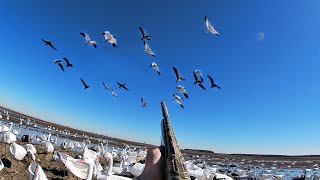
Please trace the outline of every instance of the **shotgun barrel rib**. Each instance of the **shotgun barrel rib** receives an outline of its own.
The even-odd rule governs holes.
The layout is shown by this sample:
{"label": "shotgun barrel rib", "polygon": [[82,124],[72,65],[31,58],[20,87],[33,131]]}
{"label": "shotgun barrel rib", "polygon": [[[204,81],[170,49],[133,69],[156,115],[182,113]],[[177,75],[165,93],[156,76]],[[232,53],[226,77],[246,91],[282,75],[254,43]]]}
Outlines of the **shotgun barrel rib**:
{"label": "shotgun barrel rib", "polygon": [[164,158],[165,156],[165,166],[164,170],[165,180],[191,180],[188,172],[184,163],[185,162],[184,158],[181,153],[174,133],[171,125],[170,122],[167,108],[164,102],[165,101],[161,101],[162,112],[163,114],[163,119],[161,123],[162,136],[162,140],[165,147]]}

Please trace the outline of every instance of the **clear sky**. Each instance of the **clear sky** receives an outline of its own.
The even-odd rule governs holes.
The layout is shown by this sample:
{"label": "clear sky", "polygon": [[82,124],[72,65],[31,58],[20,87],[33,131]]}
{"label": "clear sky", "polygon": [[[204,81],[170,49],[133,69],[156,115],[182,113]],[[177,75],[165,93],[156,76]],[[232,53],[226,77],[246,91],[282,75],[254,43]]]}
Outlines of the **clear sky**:
{"label": "clear sky", "polygon": [[[112,136],[155,144],[160,144],[160,122],[162,118],[160,101],[165,100],[168,107],[172,124],[181,148],[192,148],[207,149],[224,153],[297,154],[320,154],[320,35],[320,2],[316,0],[304,1],[274,0],[270,1],[254,0],[241,1],[219,0],[195,1],[188,0],[166,1],[150,1],[146,0],[134,1],[115,0],[91,1],[84,0],[30,1],[12,1],[1,2],[0,11],[1,34],[0,53],[0,104],[40,118],[66,125]],[[205,79],[206,91],[193,84],[193,70],[200,69],[205,75],[210,74],[222,88],[218,90],[209,88],[209,80]],[[185,110],[181,108],[171,99],[177,85],[185,85],[190,98],[184,101]],[[146,54],[140,36],[139,26],[143,27],[151,37],[149,44],[157,57]],[[102,33],[107,30],[117,37],[118,47],[113,49],[110,44],[104,43]],[[63,71],[52,61],[66,57],[75,65],[73,69],[67,68]],[[97,49],[84,45],[84,39],[80,36],[79,32],[86,32],[99,44]],[[220,32],[221,36],[205,33],[204,15],[208,17],[212,25]],[[176,83],[172,66],[175,66],[186,79],[183,83]],[[116,90],[118,98],[112,97],[110,92],[103,90],[102,81]],[[43,44],[41,38],[49,39],[57,47],[58,52]],[[153,61],[159,65],[161,76],[148,67]],[[126,83],[130,91],[119,90],[116,81]],[[142,109],[139,97],[144,97],[150,106]],[[84,79],[91,87],[84,91],[80,79]]]}

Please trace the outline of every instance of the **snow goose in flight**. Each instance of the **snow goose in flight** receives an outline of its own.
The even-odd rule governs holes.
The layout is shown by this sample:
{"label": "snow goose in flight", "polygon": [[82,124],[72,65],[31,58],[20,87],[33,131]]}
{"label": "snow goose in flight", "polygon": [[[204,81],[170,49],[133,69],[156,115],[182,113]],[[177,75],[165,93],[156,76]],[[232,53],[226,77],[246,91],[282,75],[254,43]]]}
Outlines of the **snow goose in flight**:
{"label": "snow goose in flight", "polygon": [[112,96],[118,97],[118,95],[114,92],[116,91],[112,90]]}
{"label": "snow goose in flight", "polygon": [[205,16],[206,31],[206,33],[210,32],[216,35],[220,35],[219,32],[216,31],[210,23],[207,17]]}
{"label": "snow goose in flight", "polygon": [[113,90],[109,87],[108,87],[103,81],[103,85],[106,90]]}
{"label": "snow goose in flight", "polygon": [[142,107],[146,107],[148,104],[142,97],[141,99]]}
{"label": "snow goose in flight", "polygon": [[51,41],[44,39],[41,40],[46,43],[44,44],[47,45],[48,45],[55,50],[57,50],[53,45]]}
{"label": "snow goose in flight", "polygon": [[200,73],[200,69],[199,71],[198,69],[194,71],[196,74],[197,75],[200,77],[201,82],[205,81],[204,80],[201,72]]}
{"label": "snow goose in flight", "polygon": [[125,86],[126,85],[118,82],[117,83],[119,86],[119,88],[122,88],[128,91],[130,90]]}
{"label": "snow goose in flight", "polygon": [[188,98],[188,95],[186,89],[182,86],[180,85],[176,87],[176,90],[183,94],[185,98]]}
{"label": "snow goose in flight", "polygon": [[182,98],[181,97],[177,95],[173,95],[173,100],[175,100],[183,109],[184,107],[182,104]]}
{"label": "snow goose in flight", "polygon": [[152,68],[157,71],[157,72],[160,76],[160,71],[158,66],[155,62],[151,62],[153,63],[149,66]]}
{"label": "snow goose in flight", "polygon": [[104,33],[103,31],[103,34],[105,42],[107,42],[111,43],[113,47],[116,47],[117,45],[117,41],[115,36],[111,35],[109,31],[105,31]]}
{"label": "snow goose in flight", "polygon": [[64,71],[63,65],[61,61],[62,60],[54,60],[54,63],[59,65],[62,71]]}
{"label": "snow goose in flight", "polygon": [[211,84],[211,88],[217,87],[216,88],[220,89],[221,87],[216,84],[215,83],[212,77],[208,75],[207,75],[210,80]]}
{"label": "snow goose in flight", "polygon": [[68,59],[64,57],[63,59],[64,59],[67,65],[65,66],[68,67],[73,67],[73,66],[69,61]]}
{"label": "snow goose in flight", "polygon": [[150,36],[146,34],[142,28],[143,27],[139,27],[139,28],[141,32],[142,36],[141,40],[144,40],[142,41],[146,40],[150,40]]}
{"label": "snow goose in flight", "polygon": [[154,57],[155,57],[155,55],[149,46],[146,42],[147,41],[143,41],[144,43],[145,50],[144,51],[150,55]]}
{"label": "snow goose in flight", "polygon": [[185,80],[174,66],[173,69],[175,73],[177,80],[176,78],[176,82],[178,82],[184,80]]}
{"label": "snow goose in flight", "polygon": [[206,90],[206,88],[204,87],[202,83],[198,78],[196,73],[194,71],[194,77],[195,81],[194,84],[198,84],[202,89]]}
{"label": "snow goose in flight", "polygon": [[90,86],[86,84],[84,80],[81,78],[81,82],[83,83],[84,87],[84,89],[86,89],[90,87]]}
{"label": "snow goose in flight", "polygon": [[86,33],[81,32],[80,35],[83,35],[81,36],[85,37],[85,45],[90,44],[92,44],[94,47],[95,49],[97,46],[96,41],[95,41],[91,39],[90,38],[88,34]]}

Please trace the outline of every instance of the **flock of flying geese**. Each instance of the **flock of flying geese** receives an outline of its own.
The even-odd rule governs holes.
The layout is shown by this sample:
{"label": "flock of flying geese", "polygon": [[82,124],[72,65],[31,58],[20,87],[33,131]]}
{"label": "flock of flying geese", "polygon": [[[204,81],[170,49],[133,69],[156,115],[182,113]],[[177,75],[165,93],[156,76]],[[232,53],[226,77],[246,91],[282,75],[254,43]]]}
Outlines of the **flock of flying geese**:
{"label": "flock of flying geese", "polygon": [[[141,34],[141,39],[144,45],[144,52],[154,57],[157,57],[147,43],[147,41],[151,40],[149,35],[146,34],[142,27],[139,27]],[[198,70],[193,71],[194,79],[194,84],[197,85],[204,90],[207,90],[203,84],[204,80],[202,73]],[[110,31],[106,31],[102,33],[104,41],[110,43],[113,47],[117,47],[117,42],[116,37],[109,32]],[[205,21],[206,28],[205,32],[207,33],[209,32],[215,35],[220,35],[218,31],[211,25],[207,17],[204,17]],[[82,32],[79,34],[85,38],[85,45],[91,45],[95,48],[97,48],[97,42],[90,38],[89,34]],[[172,67],[176,77],[176,82],[184,81],[185,80],[179,72],[176,67]],[[186,98],[188,98],[187,90],[183,86],[179,85],[176,88],[177,92],[179,92]],[[177,94],[173,94],[173,100],[179,104],[183,108],[184,108],[182,100],[183,98]],[[118,97],[114,89],[111,88],[103,82],[102,84],[105,89],[111,91],[112,96]],[[216,84],[211,76],[207,75],[208,79],[209,79],[211,84],[211,88],[216,88],[220,89],[220,86]],[[154,69],[159,75],[161,74],[158,65],[153,61],[149,67]],[[57,50],[50,40],[42,39],[45,45],[49,45],[52,49]],[[62,71],[65,71],[64,66],[61,60],[54,60],[54,63],[60,67]],[[68,67],[72,68],[73,66],[68,59],[64,57],[64,59],[67,69]],[[129,91],[129,90],[124,83],[117,82],[120,88],[125,89],[123,90]],[[80,79],[85,89],[90,87],[81,77]],[[148,104],[142,97],[141,100],[142,107],[146,107]]]}

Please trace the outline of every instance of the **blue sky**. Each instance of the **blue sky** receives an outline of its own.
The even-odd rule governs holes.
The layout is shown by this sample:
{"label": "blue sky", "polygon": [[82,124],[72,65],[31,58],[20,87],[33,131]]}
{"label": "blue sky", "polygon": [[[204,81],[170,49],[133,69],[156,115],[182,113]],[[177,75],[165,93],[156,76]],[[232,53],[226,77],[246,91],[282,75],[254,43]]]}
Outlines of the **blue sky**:
{"label": "blue sky", "polygon": [[[1,34],[0,53],[1,64],[0,79],[0,103],[31,115],[69,126],[122,138],[156,144],[160,144],[160,122],[162,118],[160,106],[160,101],[165,100],[168,107],[172,123],[179,143],[182,148],[210,149],[216,152],[229,153],[290,154],[320,154],[320,144],[316,143],[320,135],[320,83],[320,39],[319,2],[315,0],[305,1],[262,1],[258,0],[238,1],[184,1],[124,1],[120,0],[96,1],[42,1],[12,1],[3,3],[0,9]],[[204,84],[208,90],[204,91],[193,84],[193,70],[200,69],[205,75],[210,74],[223,89],[209,89],[209,82],[206,78]],[[190,97],[184,103],[185,109],[181,108],[171,99],[177,85],[185,85]],[[138,26],[143,27],[151,37],[150,46],[158,57],[152,57],[145,53]],[[63,72],[52,61],[66,57],[74,64],[74,68]],[[114,48],[103,42],[102,32],[109,31],[117,37],[118,47]],[[211,23],[221,33],[221,37],[205,33],[204,15],[208,17]],[[99,44],[97,49],[84,45],[84,39],[80,36],[79,32],[86,32]],[[114,98],[102,88],[102,81],[114,88],[120,97]],[[176,67],[186,79],[186,82],[176,83],[172,67]],[[41,38],[49,39],[57,47],[58,52],[42,44]],[[157,63],[162,73],[160,77],[148,67],[153,61]],[[117,87],[116,81],[125,83],[131,91],[127,92]],[[92,86],[84,91],[79,78],[83,79]],[[147,108],[141,108],[140,96],[150,103]]]}

